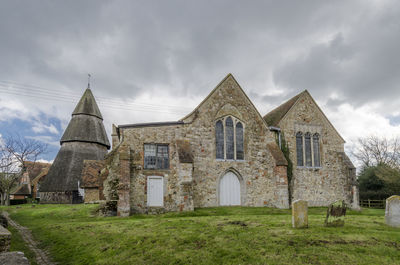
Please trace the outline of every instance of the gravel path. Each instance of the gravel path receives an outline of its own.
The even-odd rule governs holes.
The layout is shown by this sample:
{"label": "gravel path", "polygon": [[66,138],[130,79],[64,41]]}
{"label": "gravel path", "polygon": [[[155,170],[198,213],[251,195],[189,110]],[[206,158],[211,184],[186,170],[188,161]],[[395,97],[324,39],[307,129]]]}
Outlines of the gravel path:
{"label": "gravel path", "polygon": [[18,230],[23,239],[31,250],[35,253],[36,258],[36,262],[41,265],[51,265],[55,264],[50,259],[46,253],[38,247],[38,243],[34,240],[30,230],[27,228],[20,225],[14,221],[10,218],[8,212],[3,211],[2,215],[7,219],[9,225],[10,225]]}

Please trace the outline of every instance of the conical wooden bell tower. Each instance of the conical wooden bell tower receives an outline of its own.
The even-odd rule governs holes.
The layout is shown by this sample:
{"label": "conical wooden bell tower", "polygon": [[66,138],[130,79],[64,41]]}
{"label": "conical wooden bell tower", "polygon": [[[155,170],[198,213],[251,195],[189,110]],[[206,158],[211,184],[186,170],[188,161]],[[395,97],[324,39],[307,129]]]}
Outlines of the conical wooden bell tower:
{"label": "conical wooden bell tower", "polygon": [[93,95],[88,86],[72,114],[72,117],[60,141],[61,147],[45,179],[40,185],[40,203],[81,203],[82,199],[78,191],[78,184],[81,180],[81,174],[84,160],[103,160],[110,146],[103,123],[103,118]]}

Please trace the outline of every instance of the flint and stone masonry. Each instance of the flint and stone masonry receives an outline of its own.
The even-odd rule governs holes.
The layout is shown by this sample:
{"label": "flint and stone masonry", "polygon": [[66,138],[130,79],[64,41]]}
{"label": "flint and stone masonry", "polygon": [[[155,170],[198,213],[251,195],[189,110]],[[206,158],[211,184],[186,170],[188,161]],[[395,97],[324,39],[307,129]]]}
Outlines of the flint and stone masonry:
{"label": "flint and stone masonry", "polygon": [[[294,111],[289,109],[293,118],[288,119],[282,116],[282,128],[287,128],[286,136],[291,150],[295,150],[293,139],[297,126],[316,127],[321,133],[321,157],[322,164],[319,169],[294,169],[294,178],[290,184],[287,177],[288,163],[270,126],[281,126],[270,123],[266,117],[262,117],[232,75],[230,73],[200,104],[193,112],[177,122],[150,123],[113,126],[112,135],[113,150],[106,156],[104,171],[107,175],[104,185],[104,194],[107,200],[117,200],[118,215],[124,216],[136,213],[148,213],[170,211],[190,211],[197,207],[213,207],[223,205],[262,206],[282,208],[289,208],[289,184],[293,189],[292,199],[302,199],[313,205],[327,205],[339,198],[352,199],[351,189],[353,178],[349,172],[354,168],[345,163],[349,161],[343,150],[343,140],[310,97],[303,98]],[[148,159],[158,160],[168,158],[168,165],[163,167],[145,167]],[[218,132],[223,135],[223,155],[217,158],[217,136]],[[240,124],[243,137],[241,141],[240,130],[229,131],[228,121],[233,122],[233,126]],[[154,154],[149,158],[144,149],[144,145],[152,145]],[[240,148],[239,141],[243,142],[243,158],[236,153]],[[162,146],[162,158],[156,155],[157,146]],[[222,122],[223,130],[217,132],[216,127],[218,121]],[[236,156],[228,158],[227,152],[232,149]],[[301,123],[296,119],[301,116]],[[294,159],[293,154],[289,156]]]}
{"label": "flint and stone masonry", "polygon": [[[343,200],[354,209],[359,209],[358,186],[356,178],[356,169],[344,151],[344,140],[330,122],[311,96],[309,92],[306,90],[281,105],[263,117],[269,125],[279,129],[278,133],[286,142],[290,151],[289,156],[293,164],[292,180],[289,184],[292,192],[291,197],[292,201],[300,199],[307,201],[309,206],[326,206],[338,200]],[[307,166],[304,160],[303,166],[298,166],[296,137],[297,133],[302,133],[304,142],[304,135],[308,133],[312,136],[317,134],[319,137],[319,145],[318,152],[312,150],[312,161],[317,154],[321,165],[312,164]],[[305,158],[305,150],[302,157]]]}

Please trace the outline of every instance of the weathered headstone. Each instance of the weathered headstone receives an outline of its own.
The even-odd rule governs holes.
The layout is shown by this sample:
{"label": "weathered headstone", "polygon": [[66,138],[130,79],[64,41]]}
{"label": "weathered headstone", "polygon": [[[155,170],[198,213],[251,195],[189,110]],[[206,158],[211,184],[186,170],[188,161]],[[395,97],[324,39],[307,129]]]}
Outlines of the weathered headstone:
{"label": "weathered headstone", "polygon": [[26,257],[25,257],[23,252],[19,252],[15,251],[13,252],[6,252],[0,253],[0,264],[15,265],[30,265],[30,263]]}
{"label": "weathered headstone", "polygon": [[332,226],[337,227],[344,226],[344,220],[346,213],[346,205],[344,201],[336,201],[336,202],[328,206],[327,213],[325,221],[325,226]]}
{"label": "weathered headstone", "polygon": [[307,201],[301,200],[297,200],[292,203],[292,224],[293,228],[307,228],[308,226],[308,206]]}
{"label": "weathered headstone", "polygon": [[385,214],[386,224],[390,226],[396,227],[400,227],[400,196],[395,195],[386,199],[386,205]]}

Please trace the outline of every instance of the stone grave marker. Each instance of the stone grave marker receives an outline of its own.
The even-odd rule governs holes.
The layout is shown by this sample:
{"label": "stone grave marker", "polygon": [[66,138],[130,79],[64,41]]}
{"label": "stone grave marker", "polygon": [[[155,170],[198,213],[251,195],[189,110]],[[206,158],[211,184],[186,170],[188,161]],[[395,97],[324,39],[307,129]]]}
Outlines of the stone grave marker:
{"label": "stone grave marker", "polygon": [[346,207],[347,207],[344,201],[340,200],[328,206],[327,213],[325,221],[325,226],[330,226],[337,227],[344,226],[344,220],[346,213]]}
{"label": "stone grave marker", "polygon": [[295,200],[292,204],[292,224],[293,228],[307,228],[308,226],[308,206],[307,201],[301,200]]}
{"label": "stone grave marker", "polygon": [[400,196],[395,195],[386,199],[386,203],[385,216],[386,224],[393,227],[400,227]]}

